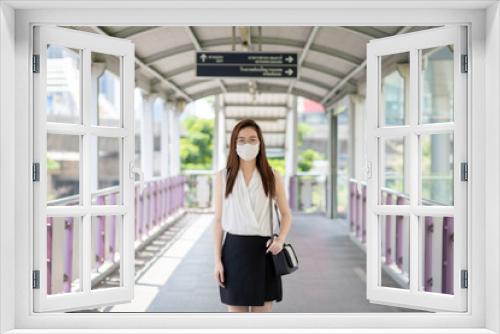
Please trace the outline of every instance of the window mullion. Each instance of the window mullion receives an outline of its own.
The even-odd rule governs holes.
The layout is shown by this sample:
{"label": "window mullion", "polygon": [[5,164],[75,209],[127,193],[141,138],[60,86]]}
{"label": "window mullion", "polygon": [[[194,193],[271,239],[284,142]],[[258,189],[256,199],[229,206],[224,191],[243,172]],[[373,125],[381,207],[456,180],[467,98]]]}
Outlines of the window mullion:
{"label": "window mullion", "polygon": [[81,243],[82,252],[81,255],[82,271],[81,275],[82,281],[82,289],[84,293],[90,292],[91,286],[91,281],[90,277],[91,269],[91,259],[90,255],[91,237],[91,218],[90,214],[91,200],[91,185],[90,164],[91,140],[89,130],[90,126],[91,94],[91,53],[89,49],[84,49],[82,60],[82,107],[82,118],[85,131],[83,135],[82,155],[81,159],[82,163],[82,170],[81,177],[83,181],[81,193],[82,197],[82,202],[84,209],[84,214],[82,218],[82,227],[83,233]]}
{"label": "window mullion", "polygon": [[408,137],[410,161],[412,161],[409,166],[408,171],[410,175],[409,197],[410,197],[410,283],[410,292],[414,293],[418,291],[419,265],[419,247],[418,228],[418,218],[413,210],[417,205],[418,201],[419,187],[419,169],[418,138],[415,132],[418,120],[419,98],[419,75],[418,71],[419,67],[418,53],[418,49],[411,49],[410,54],[409,107],[408,122],[410,129]]}

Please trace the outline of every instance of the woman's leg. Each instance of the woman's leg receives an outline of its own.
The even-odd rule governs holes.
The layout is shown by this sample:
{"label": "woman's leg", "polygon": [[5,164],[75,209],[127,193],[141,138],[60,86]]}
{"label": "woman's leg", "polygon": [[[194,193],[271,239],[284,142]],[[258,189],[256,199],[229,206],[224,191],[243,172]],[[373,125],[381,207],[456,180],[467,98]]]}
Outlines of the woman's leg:
{"label": "woman's leg", "polygon": [[244,306],[228,305],[228,312],[250,312],[249,310],[249,306]]}
{"label": "woman's leg", "polygon": [[272,310],[272,301],[265,301],[263,306],[251,306],[251,311],[249,312],[271,312]]}

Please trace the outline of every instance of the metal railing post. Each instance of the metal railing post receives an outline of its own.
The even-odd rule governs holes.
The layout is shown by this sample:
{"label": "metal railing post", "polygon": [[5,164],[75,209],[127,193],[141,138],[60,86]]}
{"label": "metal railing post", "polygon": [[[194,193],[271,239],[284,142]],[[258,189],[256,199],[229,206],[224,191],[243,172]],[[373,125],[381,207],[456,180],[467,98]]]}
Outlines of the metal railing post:
{"label": "metal railing post", "polygon": [[453,285],[453,264],[454,256],[453,252],[454,244],[454,230],[453,217],[443,217],[443,241],[442,250],[443,254],[442,271],[442,292],[448,294],[453,294],[454,290]]}
{"label": "metal railing post", "polygon": [[74,217],[67,217],[65,221],[65,232],[66,244],[65,251],[64,274],[63,278],[64,288],[64,292],[71,292],[72,275],[73,255],[73,235]]}
{"label": "metal railing post", "polygon": [[[393,217],[389,215],[386,216],[385,227],[385,262],[388,266],[389,265],[393,263],[392,256],[392,243],[393,239],[392,228],[392,219]],[[387,195],[386,193],[386,198],[385,202],[388,206],[393,204],[393,195],[389,193]]]}

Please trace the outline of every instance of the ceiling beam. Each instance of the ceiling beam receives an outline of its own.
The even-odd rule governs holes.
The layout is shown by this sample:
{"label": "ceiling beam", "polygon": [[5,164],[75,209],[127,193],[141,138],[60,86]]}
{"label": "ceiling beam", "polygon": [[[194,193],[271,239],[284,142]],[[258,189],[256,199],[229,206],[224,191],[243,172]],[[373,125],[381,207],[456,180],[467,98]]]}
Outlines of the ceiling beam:
{"label": "ceiling beam", "polygon": [[[149,73],[162,82],[166,84],[174,90],[178,94],[186,100],[189,101],[193,101],[192,97],[181,89],[171,81],[165,77],[158,71],[152,67],[144,63],[143,59],[135,55],[135,63],[139,65],[139,67],[143,69]],[[101,28],[96,26],[92,26],[91,29],[98,33],[103,35],[115,37],[115,36],[106,32]]]}
{"label": "ceiling beam", "polygon": [[[331,68],[321,65],[314,63],[309,62],[305,62],[301,65],[303,69],[308,69],[328,75],[338,79],[341,79],[346,76],[346,73],[342,73]],[[192,64],[179,67],[171,71],[161,73],[166,77],[171,78],[184,73],[196,70],[196,65]],[[326,89],[330,90],[330,86],[320,81],[316,81],[319,87],[327,87]],[[356,81],[351,79],[347,84],[352,86],[356,86]],[[304,76],[301,77],[304,78]]]}
{"label": "ceiling beam", "polygon": [[[287,94],[288,87],[283,85],[279,85],[266,83],[261,83],[259,86],[261,92],[270,93],[280,93]],[[321,102],[321,96],[297,88],[293,88],[291,93],[294,95],[302,96],[317,102]],[[193,94],[193,98],[196,99],[202,98],[206,96],[221,94],[224,93],[218,88],[211,88],[206,90]],[[227,93],[248,93],[248,84],[238,84],[236,85],[227,85]]]}
{"label": "ceiling beam", "polygon": [[[344,76],[345,77],[346,73],[340,72],[336,70],[333,68],[325,66],[320,64],[309,62],[305,62],[302,64],[302,68],[304,68],[323,73],[341,80]],[[349,80],[348,84],[355,86],[358,83],[354,80]]]}
{"label": "ceiling beam", "polygon": [[113,34],[114,37],[121,38],[131,39],[136,38],[145,34],[168,28],[167,26],[146,27],[140,26],[131,26],[133,27],[128,27],[124,29]]}
{"label": "ceiling beam", "polygon": [[[203,51],[203,49],[192,27],[190,26],[186,26],[185,28],[191,40],[191,41],[195,47],[196,51]],[[221,79],[217,78],[216,81],[219,85],[221,88],[222,92],[226,93],[227,91],[225,86]]]}
{"label": "ceiling beam", "polygon": [[316,35],[319,30],[319,26],[314,26],[311,31],[302,50],[299,58],[297,61],[297,76],[293,81],[292,79],[288,88],[287,94],[291,94],[290,93],[296,82],[296,81],[300,79],[300,68],[305,59],[314,39]]}
{"label": "ceiling beam", "polygon": [[[362,62],[362,59],[340,50],[315,44],[312,44],[308,50],[317,52],[336,58],[340,59],[352,65],[357,66]],[[144,58],[147,65],[151,65],[162,60],[167,57],[174,56],[184,52],[187,52],[196,50],[191,43],[176,47],[176,48],[159,51],[160,52]],[[301,50],[304,46],[302,41],[287,38],[267,37],[263,37],[253,36],[253,43],[260,43],[266,45],[277,45],[281,46],[294,47]],[[233,38],[219,38],[204,41],[200,41],[200,48],[205,49],[208,47],[213,47],[230,46],[233,42]],[[241,43],[241,37],[236,37],[236,43]]]}
{"label": "ceiling beam", "polygon": [[390,36],[391,34],[380,30],[373,27],[351,26],[335,26],[332,28],[336,29],[340,29],[354,33],[369,39],[382,38]]}
{"label": "ceiling beam", "polygon": [[[361,71],[365,69],[367,63],[367,59],[364,60],[364,61],[350,72],[338,83],[321,99],[320,103],[324,104],[322,105],[327,105],[328,100],[347,83],[349,79],[353,77]],[[411,27],[405,26],[407,27],[403,27],[397,31],[395,35],[403,34],[411,29]]]}

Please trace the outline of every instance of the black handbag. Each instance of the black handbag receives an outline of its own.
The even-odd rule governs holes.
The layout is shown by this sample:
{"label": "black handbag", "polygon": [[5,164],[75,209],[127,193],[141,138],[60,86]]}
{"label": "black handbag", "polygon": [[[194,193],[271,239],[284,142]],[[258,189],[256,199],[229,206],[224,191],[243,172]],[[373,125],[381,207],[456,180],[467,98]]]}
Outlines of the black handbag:
{"label": "black handbag", "polygon": [[[294,250],[291,244],[285,243],[282,250],[278,253],[276,255],[272,254],[273,261],[275,270],[278,275],[286,275],[292,273],[298,269],[298,259]],[[278,236],[277,234],[273,234],[273,200],[269,196],[270,214],[271,239],[274,239],[274,236]],[[274,208],[276,212],[277,217],[279,226],[280,226],[280,218],[277,205],[274,201]]]}

